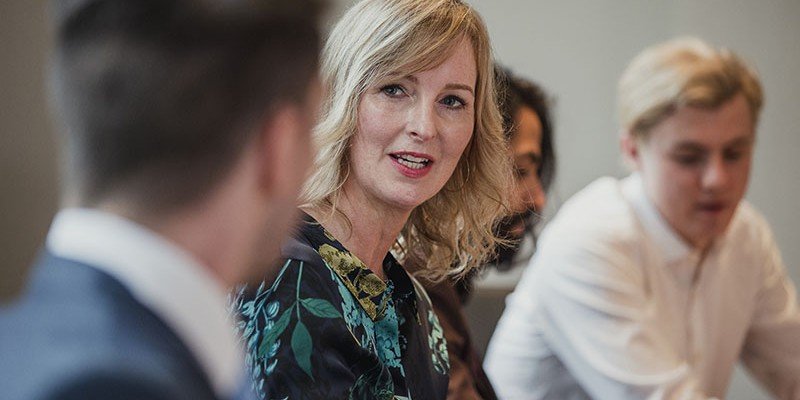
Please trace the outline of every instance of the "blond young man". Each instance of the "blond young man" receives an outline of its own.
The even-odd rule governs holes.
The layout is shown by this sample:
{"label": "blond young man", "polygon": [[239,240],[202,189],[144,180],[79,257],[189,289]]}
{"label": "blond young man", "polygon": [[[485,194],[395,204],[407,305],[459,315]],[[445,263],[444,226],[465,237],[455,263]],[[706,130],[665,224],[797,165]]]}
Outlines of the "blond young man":
{"label": "blond young man", "polygon": [[485,367],[501,397],[512,399],[697,399],[724,398],[735,363],[740,360],[778,399],[800,399],[800,321],[794,284],[789,280],[767,221],[744,199],[755,141],[755,131],[762,102],[762,90],[757,75],[731,51],[713,48],[698,39],[678,39],[647,49],[632,61],[619,82],[619,109],[623,130],[621,149],[636,171],[622,180],[601,177],[567,202],[543,235],[537,255],[513,295],[491,343]]}

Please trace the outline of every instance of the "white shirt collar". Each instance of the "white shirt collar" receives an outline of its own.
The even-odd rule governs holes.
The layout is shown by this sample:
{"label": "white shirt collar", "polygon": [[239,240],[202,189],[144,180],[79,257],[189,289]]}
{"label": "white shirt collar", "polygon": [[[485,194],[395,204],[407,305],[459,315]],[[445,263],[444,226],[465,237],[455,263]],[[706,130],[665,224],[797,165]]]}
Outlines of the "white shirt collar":
{"label": "white shirt collar", "polygon": [[129,289],[135,298],[161,317],[185,343],[200,362],[218,395],[227,397],[235,393],[242,378],[244,362],[227,308],[227,290],[193,256],[154,232],[121,217],[93,209],[64,209],[57,214],[47,238],[47,247],[56,256],[86,263],[111,275]]}
{"label": "white shirt collar", "polygon": [[656,244],[663,253],[666,263],[671,264],[681,261],[693,256],[699,256],[695,250],[679,236],[664,218],[647,196],[644,187],[641,177],[638,173],[634,173],[622,181],[622,191],[643,226],[645,232],[652,237]]}

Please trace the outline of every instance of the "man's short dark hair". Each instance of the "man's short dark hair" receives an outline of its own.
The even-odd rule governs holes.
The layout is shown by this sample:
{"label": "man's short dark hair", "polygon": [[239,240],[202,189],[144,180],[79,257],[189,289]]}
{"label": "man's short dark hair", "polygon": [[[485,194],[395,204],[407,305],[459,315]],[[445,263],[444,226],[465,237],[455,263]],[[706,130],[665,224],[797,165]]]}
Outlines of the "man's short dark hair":
{"label": "man's short dark hair", "polygon": [[192,202],[202,197],[229,172],[245,145],[268,114],[284,103],[300,103],[305,100],[308,86],[317,74],[319,43],[318,18],[322,6],[312,1],[242,0],[213,1],[207,0],[56,0],[54,4],[57,37],[52,76],[55,101],[66,126],[69,184],[76,191],[80,205],[91,206],[116,195],[149,212],[163,212]]}

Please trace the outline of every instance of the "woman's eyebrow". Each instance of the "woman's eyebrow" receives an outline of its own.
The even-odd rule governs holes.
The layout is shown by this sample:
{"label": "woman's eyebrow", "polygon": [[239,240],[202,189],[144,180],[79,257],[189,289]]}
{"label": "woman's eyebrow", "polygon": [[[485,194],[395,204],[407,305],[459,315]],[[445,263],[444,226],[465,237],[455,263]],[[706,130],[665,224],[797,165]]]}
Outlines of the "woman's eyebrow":
{"label": "woman's eyebrow", "polygon": [[450,83],[444,86],[447,89],[465,90],[469,92],[474,95],[474,90],[470,86],[463,84],[454,83]]}
{"label": "woman's eyebrow", "polygon": [[[465,84],[457,83],[449,83],[445,85],[445,89],[454,90],[464,90],[470,92],[474,97],[474,89],[470,86]],[[409,75],[401,79],[406,79],[416,84],[420,82],[417,77],[413,75]]]}

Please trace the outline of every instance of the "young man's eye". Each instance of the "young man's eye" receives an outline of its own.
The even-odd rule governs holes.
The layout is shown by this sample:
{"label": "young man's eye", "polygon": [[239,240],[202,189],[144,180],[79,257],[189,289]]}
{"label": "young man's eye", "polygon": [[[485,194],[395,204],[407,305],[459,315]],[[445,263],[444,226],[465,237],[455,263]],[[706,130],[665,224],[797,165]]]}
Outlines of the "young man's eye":
{"label": "young man's eye", "polygon": [[740,159],[744,156],[744,152],[742,151],[729,151],[724,153],[724,159],[728,161],[736,161]]}
{"label": "young man's eye", "polygon": [[672,156],[672,159],[679,164],[685,166],[693,166],[701,163],[703,160],[702,156],[696,155],[692,155],[678,154]]}
{"label": "young man's eye", "polygon": [[450,108],[460,108],[464,107],[466,104],[466,102],[458,96],[450,95],[445,97],[445,98],[441,100],[441,103]]}

